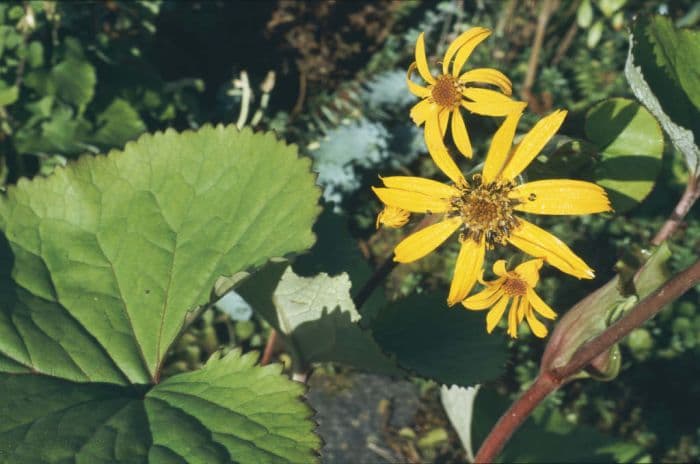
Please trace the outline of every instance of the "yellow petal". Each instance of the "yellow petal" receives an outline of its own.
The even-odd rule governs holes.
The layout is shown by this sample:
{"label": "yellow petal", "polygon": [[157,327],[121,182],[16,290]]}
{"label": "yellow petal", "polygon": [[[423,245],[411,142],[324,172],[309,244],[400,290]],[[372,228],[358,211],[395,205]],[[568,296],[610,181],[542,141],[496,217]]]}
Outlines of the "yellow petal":
{"label": "yellow petal", "polygon": [[519,277],[527,283],[529,287],[533,288],[536,286],[539,279],[539,271],[543,264],[543,259],[532,259],[534,260],[529,260],[517,266],[514,271]]}
{"label": "yellow petal", "polygon": [[378,214],[376,222],[376,228],[378,229],[382,224],[388,227],[399,228],[405,225],[410,220],[410,213],[400,208],[391,206],[387,206]]}
{"label": "yellow petal", "polygon": [[513,338],[517,338],[518,334],[518,329],[517,312],[516,301],[513,301],[509,310],[508,319],[508,326],[507,333]]}
{"label": "yellow petal", "polygon": [[421,258],[434,250],[448,238],[453,233],[458,229],[462,222],[459,217],[454,217],[429,226],[409,236],[399,243],[394,250],[395,254],[394,260],[398,262],[406,263],[414,261]]}
{"label": "yellow petal", "polygon": [[433,103],[426,99],[420,101],[413,106],[410,111],[410,116],[414,123],[419,126],[423,124],[431,115],[435,111],[437,110],[437,104]]}
{"label": "yellow petal", "polygon": [[496,261],[493,265],[493,272],[498,276],[505,276],[507,272],[506,267],[506,261],[502,259]]}
{"label": "yellow petal", "polygon": [[504,94],[510,96],[512,93],[512,83],[502,72],[492,68],[479,68],[468,71],[459,77],[459,81],[466,84],[476,82],[490,84],[499,87]]}
{"label": "yellow petal", "polygon": [[483,239],[479,242],[472,240],[466,240],[462,242],[460,251],[457,258],[453,279],[451,284],[447,302],[449,307],[465,299],[473,287],[476,282],[483,265],[485,250],[485,244]]}
{"label": "yellow petal", "polygon": [[548,331],[546,327],[542,322],[537,319],[532,311],[527,311],[526,314],[528,324],[533,334],[539,338],[543,338],[547,336]]}
{"label": "yellow petal", "polygon": [[454,141],[459,151],[468,158],[472,158],[472,147],[469,136],[467,132],[466,125],[459,109],[453,111],[451,128]]}
{"label": "yellow petal", "polygon": [[503,280],[501,278],[501,282],[495,283],[489,286],[480,292],[469,297],[462,301],[465,308],[472,310],[481,310],[489,308],[494,305],[494,304],[504,293],[501,286]]}
{"label": "yellow petal", "polygon": [[429,69],[427,60],[426,56],[424,38],[424,33],[421,33],[418,37],[416,44],[415,51],[415,62],[420,75],[427,82],[431,84],[435,84],[435,80],[431,74]]}
{"label": "yellow petal", "polygon": [[451,157],[443,141],[443,138],[439,126],[437,115],[433,114],[426,122],[424,137],[427,148],[433,160],[440,169],[458,186],[467,184],[459,168],[455,162]]}
{"label": "yellow petal", "polygon": [[523,320],[528,309],[529,309],[529,305],[526,296],[521,296],[523,297],[518,297],[517,312],[517,323],[520,324]]}
{"label": "yellow petal", "polygon": [[419,193],[404,190],[378,187],[371,187],[374,192],[385,205],[390,206],[397,207],[410,212],[431,213],[439,213],[446,212],[450,207],[449,201]]}
{"label": "yellow petal", "polygon": [[452,110],[443,108],[441,108],[438,113],[438,121],[440,129],[443,139],[447,131],[448,126],[450,117]]}
{"label": "yellow petal", "polygon": [[443,74],[448,74],[450,62],[454,56],[456,58],[452,67],[452,75],[457,77],[466,62],[476,46],[484,40],[491,34],[490,30],[479,27],[473,27],[463,33],[454,40],[448,48],[443,59]]}
{"label": "yellow petal", "polygon": [[[472,101],[478,103],[491,103],[505,105],[510,105],[510,112],[516,106],[522,106],[526,103],[514,100],[507,96],[506,96],[499,92],[493,90],[474,87],[467,87],[462,90],[462,95]],[[502,116],[508,114],[508,109],[501,109],[500,114]]]}
{"label": "yellow petal", "polygon": [[532,306],[539,314],[548,319],[554,320],[557,316],[556,312],[553,311],[539,296],[533,289],[527,289],[527,298],[529,302]]}
{"label": "yellow petal", "polygon": [[414,61],[409,67],[407,72],[406,81],[409,91],[416,96],[421,97],[421,98],[426,97],[430,95],[430,90],[427,88],[415,83],[411,79],[413,72],[416,68],[416,64]]}
{"label": "yellow petal", "polygon": [[487,326],[487,332],[491,333],[502,317],[505,311],[508,302],[510,298],[508,296],[504,295],[493,307],[487,314],[486,320]]}
{"label": "yellow petal", "polygon": [[522,203],[515,206],[515,210],[538,214],[559,215],[578,215],[612,211],[607,195],[604,189],[594,183],[576,180],[560,179],[533,181],[519,186],[509,194],[509,198],[518,200]]}
{"label": "yellow petal", "polygon": [[404,176],[392,176],[388,177],[380,177],[385,186],[389,188],[409,191],[419,193],[433,197],[438,198],[448,199],[452,197],[460,195],[460,191],[454,187],[433,180],[420,177]]}
{"label": "yellow petal", "polygon": [[565,119],[567,112],[564,110],[559,110],[540,120],[523,138],[505,166],[501,175],[506,179],[513,179],[523,171],[541,151],[547,143],[556,133]]}
{"label": "yellow petal", "polygon": [[509,114],[494,135],[488,152],[486,157],[482,174],[484,182],[488,183],[494,181],[499,175],[503,167],[506,163],[511,149],[513,140],[522,112]]}
{"label": "yellow petal", "polygon": [[574,276],[580,278],[590,279],[594,278],[594,272],[583,260],[573,253],[571,249],[559,239],[553,235],[525,220],[519,218],[520,226],[514,230],[508,240],[513,245],[532,256],[544,259],[548,263],[566,273]]}

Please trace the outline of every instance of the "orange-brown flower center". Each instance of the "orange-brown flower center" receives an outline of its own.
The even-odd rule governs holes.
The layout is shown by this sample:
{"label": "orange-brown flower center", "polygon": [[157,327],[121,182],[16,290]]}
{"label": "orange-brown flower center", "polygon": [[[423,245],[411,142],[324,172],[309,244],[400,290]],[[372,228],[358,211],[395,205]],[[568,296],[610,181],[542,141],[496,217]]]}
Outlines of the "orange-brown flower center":
{"label": "orange-brown flower center", "polygon": [[502,287],[503,291],[509,296],[522,296],[526,295],[528,286],[526,281],[516,277],[510,276],[506,278],[506,279]]}
{"label": "orange-brown flower center", "polygon": [[461,86],[456,78],[450,75],[442,75],[437,78],[431,89],[431,97],[439,106],[447,108],[454,108],[460,105],[462,98],[460,90]]}
{"label": "orange-brown flower center", "polygon": [[505,245],[510,234],[519,224],[518,220],[513,214],[513,206],[518,203],[508,198],[508,194],[515,186],[513,182],[495,182],[484,184],[480,175],[473,175],[472,182],[460,188],[460,195],[451,199],[451,216],[460,216],[463,223],[461,234],[462,241],[469,238],[479,242],[483,237],[488,248],[493,248],[496,244]]}

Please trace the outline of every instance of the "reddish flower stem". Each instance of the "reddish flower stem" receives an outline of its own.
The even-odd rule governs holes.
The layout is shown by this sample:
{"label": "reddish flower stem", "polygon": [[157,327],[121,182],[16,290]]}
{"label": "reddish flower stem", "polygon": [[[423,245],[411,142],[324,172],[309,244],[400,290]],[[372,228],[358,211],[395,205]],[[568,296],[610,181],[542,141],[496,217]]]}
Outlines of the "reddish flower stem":
{"label": "reddish flower stem", "polygon": [[654,292],[640,302],[618,321],[592,340],[581,347],[564,366],[540,373],[531,387],[511,405],[496,424],[482,444],[475,458],[475,462],[480,463],[493,462],[511,436],[540,402],[572,376],[580,371],[598,356],[663,309],[665,305],[675,300],[688,290],[700,282],[700,259],[691,266],[675,276]]}
{"label": "reddish flower stem", "polygon": [[652,240],[652,244],[657,245],[661,244],[673,234],[681,224],[684,218],[700,196],[700,178],[693,178],[692,175],[682,196],[671,215],[666,221],[656,235]]}
{"label": "reddish flower stem", "polygon": [[262,366],[269,364],[274,353],[277,343],[278,338],[278,334],[275,329],[271,329],[266,344],[260,363]]}

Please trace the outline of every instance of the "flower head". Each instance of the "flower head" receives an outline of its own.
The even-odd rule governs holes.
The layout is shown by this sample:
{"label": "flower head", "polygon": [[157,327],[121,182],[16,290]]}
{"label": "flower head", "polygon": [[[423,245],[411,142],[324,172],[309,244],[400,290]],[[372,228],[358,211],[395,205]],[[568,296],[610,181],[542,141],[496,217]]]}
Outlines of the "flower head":
{"label": "flower head", "polygon": [[445,184],[429,179],[405,176],[386,177],[382,179],[385,187],[372,189],[384,204],[414,213],[440,214],[440,221],[407,237],[396,246],[394,259],[399,262],[411,262],[421,258],[434,250],[455,232],[459,232],[460,248],[448,297],[448,304],[452,305],[465,299],[480,276],[486,250],[509,244],[536,258],[540,258],[562,271],[576,277],[590,279],[594,277],[594,271],[558,238],[519,216],[519,212],[550,215],[581,215],[612,210],[605,191],[594,183],[567,179],[542,180],[518,184],[515,179],[530,163],[556,132],[565,118],[566,111],[557,111],[541,120],[525,135],[517,146],[511,148],[519,117],[508,117],[495,134],[485,161],[483,172],[467,180],[460,171],[444,171],[454,184]]}
{"label": "flower head", "polygon": [[[463,33],[450,44],[442,60],[442,73],[434,75],[430,71],[426,57],[423,32],[417,39],[415,50],[415,62],[410,65],[407,76],[407,84],[410,91],[422,99],[411,109],[410,116],[417,125],[425,124],[425,140],[430,152],[438,166],[445,171],[457,169],[449,155],[443,141],[448,125],[450,125],[453,139],[459,151],[467,157],[472,157],[472,146],[460,108],[476,114],[490,116],[506,116],[522,112],[527,104],[510,99],[512,88],[510,80],[501,72],[492,68],[480,68],[461,72],[475,47],[491,34],[490,30],[475,26]],[[427,85],[422,86],[412,81],[411,76],[416,68]],[[487,84],[495,86],[503,93],[473,85]]]}
{"label": "flower head", "polygon": [[493,272],[499,277],[492,281],[481,281],[486,288],[480,292],[466,299],[461,303],[469,310],[483,310],[491,308],[487,314],[486,320],[487,332],[491,333],[503,316],[511,301],[508,317],[508,325],[507,334],[517,339],[517,329],[519,324],[526,320],[532,332],[538,337],[543,338],[547,335],[548,331],[544,324],[536,318],[535,313],[539,313],[542,317],[549,319],[556,319],[556,313],[535,293],[534,289],[539,279],[539,270],[544,262],[540,259],[534,259],[525,262],[516,267],[513,271],[506,271],[505,260],[497,260],[493,266]]}

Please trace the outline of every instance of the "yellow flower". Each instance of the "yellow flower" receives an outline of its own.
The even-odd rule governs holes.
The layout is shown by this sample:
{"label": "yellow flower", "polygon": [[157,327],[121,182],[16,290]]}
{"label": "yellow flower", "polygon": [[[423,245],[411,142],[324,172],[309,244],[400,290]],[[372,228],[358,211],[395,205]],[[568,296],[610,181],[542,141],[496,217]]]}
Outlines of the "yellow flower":
{"label": "yellow flower", "polygon": [[541,180],[517,185],[516,178],[530,163],[556,132],[565,118],[566,111],[557,111],[538,122],[511,151],[512,143],[519,117],[507,118],[495,134],[485,161],[483,172],[467,181],[461,172],[445,172],[455,184],[449,185],[425,178],[402,176],[382,178],[385,188],[372,188],[384,205],[400,208],[410,212],[442,215],[440,221],[405,238],[395,248],[395,261],[407,263],[421,258],[434,250],[455,232],[460,231],[459,237],[461,244],[448,297],[448,304],[452,305],[465,299],[480,274],[486,250],[509,243],[531,256],[543,259],[551,265],[575,277],[590,279],[594,277],[594,271],[559,239],[528,221],[516,216],[516,212],[550,215],[581,215],[612,210],[605,191],[601,187],[589,182],[565,179]]}
{"label": "yellow flower", "polygon": [[535,293],[534,289],[539,279],[539,270],[544,262],[540,259],[534,259],[520,264],[512,271],[506,271],[505,260],[497,260],[493,266],[493,271],[499,278],[489,282],[482,282],[486,288],[480,292],[466,299],[461,303],[469,310],[482,310],[491,308],[487,314],[486,320],[487,332],[491,333],[503,316],[508,304],[512,298],[508,316],[508,325],[507,334],[516,339],[518,326],[525,318],[531,330],[538,337],[543,338],[547,335],[548,331],[544,324],[536,318],[535,311],[545,318],[554,320],[557,314]]}
{"label": "yellow flower", "polygon": [[[491,34],[490,30],[479,27],[474,27],[463,33],[449,46],[442,61],[442,74],[434,76],[430,71],[426,57],[423,32],[417,39],[415,50],[415,61],[410,65],[407,76],[407,84],[410,91],[422,99],[411,109],[410,116],[417,125],[425,124],[425,138],[426,144],[437,165],[445,171],[457,169],[448,153],[443,140],[447,128],[451,121],[452,137],[459,151],[467,157],[472,158],[472,147],[460,107],[476,114],[490,116],[505,116],[523,111],[527,104],[510,99],[512,88],[510,80],[501,72],[492,68],[483,68],[473,69],[462,73],[462,69],[475,47]],[[413,82],[410,77],[416,68],[427,86],[422,86]],[[474,83],[495,85],[502,93],[484,88],[474,87]]]}
{"label": "yellow flower", "polygon": [[399,228],[406,224],[410,218],[410,213],[403,209],[391,206],[387,206],[377,215],[376,224],[377,230],[382,224],[388,227]]}

